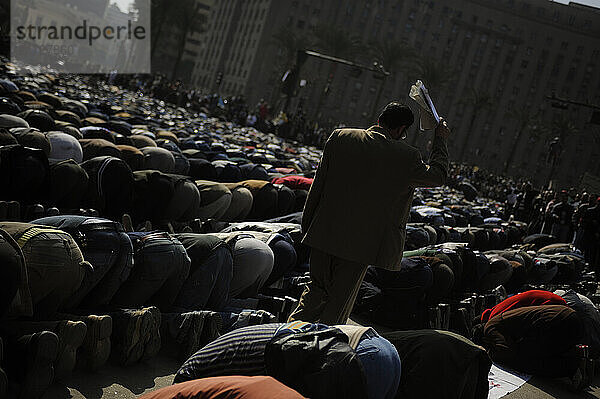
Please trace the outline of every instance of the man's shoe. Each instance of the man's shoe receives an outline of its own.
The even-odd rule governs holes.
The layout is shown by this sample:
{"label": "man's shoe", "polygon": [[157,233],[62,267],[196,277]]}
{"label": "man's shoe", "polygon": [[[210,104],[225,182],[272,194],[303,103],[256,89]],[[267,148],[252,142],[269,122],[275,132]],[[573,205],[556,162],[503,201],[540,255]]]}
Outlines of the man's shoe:
{"label": "man's shoe", "polygon": [[441,327],[439,327],[443,330],[448,330],[450,325],[451,309],[450,305],[448,304],[442,303],[438,305],[440,309],[441,315]]}
{"label": "man's shoe", "polygon": [[0,221],[9,221],[8,216],[8,203],[5,201],[0,201]]}
{"label": "man's shoe", "polygon": [[282,316],[279,318],[284,322],[285,322],[297,307],[299,302],[298,300],[294,298],[289,296],[284,296],[285,302],[286,300]]}
{"label": "man's shoe", "polygon": [[77,353],[77,366],[92,371],[97,370],[107,362],[111,352],[111,342],[110,338],[112,333],[112,318],[107,315],[90,315],[79,318],[87,325],[87,332],[83,343]]}
{"label": "man's shoe", "polygon": [[171,326],[171,334],[175,339],[179,346],[178,357],[181,359],[187,359],[202,347],[202,334],[206,317],[210,314],[210,312],[202,311],[196,311],[192,312],[188,312],[178,315]]}
{"label": "man's shoe", "polygon": [[219,337],[223,328],[223,320],[220,314],[216,312],[209,312],[209,314],[205,317],[203,329],[202,331],[201,342],[202,347],[213,341]]}
{"label": "man's shoe", "polygon": [[286,303],[285,299],[277,297],[266,296],[259,294],[258,297],[258,309],[267,311],[275,315],[277,319],[281,319]]}
{"label": "man's shoe", "polygon": [[21,221],[21,206],[19,202],[15,201],[11,201],[7,203],[7,219],[11,221],[15,221],[17,222]]}
{"label": "man's shoe", "polygon": [[54,366],[55,376],[55,380],[60,380],[70,375],[75,366],[77,350],[82,344],[86,335],[87,327],[85,323],[81,321],[60,321],[54,329],[54,333],[59,337],[59,349],[57,358]]}
{"label": "man's shoe", "polygon": [[161,346],[161,337],[160,333],[161,317],[160,310],[156,307],[152,306],[143,309],[145,315],[148,319],[146,323],[149,324],[148,330],[148,334],[146,338],[142,358],[142,360],[147,360],[156,356],[160,350]]}
{"label": "man's shoe", "polygon": [[151,321],[147,311],[141,310],[123,310],[112,315],[114,325],[112,338],[112,352],[119,364],[124,365],[129,365],[139,361],[143,355],[145,342],[149,333],[149,329]]}
{"label": "man's shoe", "polygon": [[59,338],[54,332],[44,331],[31,335],[23,336],[16,343],[24,349],[23,355],[26,364],[24,373],[21,380],[21,391],[19,395],[19,399],[35,399],[41,397],[52,383],[54,379],[54,363],[57,359],[59,347]]}

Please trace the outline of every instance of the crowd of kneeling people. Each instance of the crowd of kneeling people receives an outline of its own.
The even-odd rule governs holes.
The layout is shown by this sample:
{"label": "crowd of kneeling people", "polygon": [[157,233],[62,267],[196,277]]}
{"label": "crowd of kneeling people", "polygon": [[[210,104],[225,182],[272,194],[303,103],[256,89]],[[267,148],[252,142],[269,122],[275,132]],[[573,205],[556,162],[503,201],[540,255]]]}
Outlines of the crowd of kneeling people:
{"label": "crowd of kneeling people", "polygon": [[172,386],[146,394],[143,398],[212,397],[227,391],[236,397],[387,398],[486,398],[489,390],[488,375],[492,362],[524,373],[565,379],[575,390],[587,387],[594,372],[594,360],[600,356],[600,315],[595,307],[597,283],[592,268],[577,249],[549,234],[527,235],[527,224],[509,219],[501,204],[450,187],[416,190],[401,271],[394,272],[370,267],[361,286],[351,319],[359,323],[334,326],[288,320],[307,281],[310,250],[301,244],[301,213],[321,151],[296,145],[265,134],[106,85],[88,86],[84,77],[30,73],[5,62],[0,75],[0,333],[1,340],[0,397],[40,398],[53,382],[65,380],[76,367],[94,372],[110,361],[125,366],[153,358],[162,351],[183,361]]}

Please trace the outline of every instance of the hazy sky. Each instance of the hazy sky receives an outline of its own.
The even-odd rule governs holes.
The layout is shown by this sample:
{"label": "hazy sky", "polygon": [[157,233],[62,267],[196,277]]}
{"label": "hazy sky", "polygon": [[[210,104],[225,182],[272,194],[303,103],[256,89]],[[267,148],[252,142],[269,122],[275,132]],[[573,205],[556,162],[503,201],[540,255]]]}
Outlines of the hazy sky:
{"label": "hazy sky", "polygon": [[111,0],[110,3],[116,3],[122,11],[126,12],[128,9],[130,4],[133,3],[133,0]]}
{"label": "hazy sky", "polygon": [[[575,0],[574,2],[591,6],[600,8],[600,0]],[[570,3],[569,2],[569,0],[553,0],[559,3],[566,4]]]}

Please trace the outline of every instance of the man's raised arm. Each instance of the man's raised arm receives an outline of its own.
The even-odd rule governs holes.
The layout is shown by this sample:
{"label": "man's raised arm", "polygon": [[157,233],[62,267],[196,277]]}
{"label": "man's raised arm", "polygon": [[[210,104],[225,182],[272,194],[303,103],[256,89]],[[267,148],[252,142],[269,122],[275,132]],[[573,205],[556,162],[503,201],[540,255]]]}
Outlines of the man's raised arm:
{"label": "man's raised arm", "polygon": [[410,177],[411,184],[415,187],[433,187],[443,185],[446,181],[449,167],[447,141],[450,131],[445,120],[442,119],[436,129],[430,156],[429,164],[426,164],[422,161],[420,153],[416,155]]}

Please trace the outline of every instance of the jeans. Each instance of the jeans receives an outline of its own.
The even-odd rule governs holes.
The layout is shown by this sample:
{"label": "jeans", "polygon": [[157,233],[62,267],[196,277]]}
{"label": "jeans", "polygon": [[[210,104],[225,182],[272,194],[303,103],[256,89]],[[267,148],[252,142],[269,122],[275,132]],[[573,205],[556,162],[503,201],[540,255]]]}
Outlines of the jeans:
{"label": "jeans", "polygon": [[398,353],[395,347],[386,339],[380,336],[372,330],[368,330],[361,339],[355,351],[363,366],[367,384],[368,399],[390,399],[395,397],[400,382],[401,374],[401,361]]}
{"label": "jeans", "polygon": [[131,241],[128,236],[117,223],[104,219],[71,215],[48,217],[36,220],[34,223],[60,228],[69,233],[76,239],[86,260],[92,264],[93,269],[87,270],[79,288],[69,299],[69,307],[73,308],[77,307],[90,309],[109,304],[112,298],[122,284],[126,281],[133,266],[133,249]]}
{"label": "jeans", "polygon": [[233,260],[233,275],[230,290],[230,296],[233,298],[244,298],[256,296],[258,292],[264,285],[273,269],[274,261],[274,256],[273,252],[268,245],[257,239],[253,238],[240,238],[234,243]]}
{"label": "jeans", "polygon": [[284,239],[277,239],[272,241],[269,245],[274,254],[274,265],[271,273],[265,284],[267,287],[277,281],[296,266],[297,256],[294,246]]}
{"label": "jeans", "polygon": [[113,298],[112,305],[123,307],[136,308],[146,304],[153,304],[163,311],[168,310],[175,300],[188,276],[191,262],[182,244],[177,240],[164,233],[128,233],[132,240],[138,247],[135,252],[134,259],[134,266],[127,281],[123,284]]}
{"label": "jeans", "polygon": [[37,235],[29,240],[23,247],[23,253],[26,261],[29,285],[35,315],[46,316],[56,313],[61,308],[68,309],[72,307],[68,299],[79,287],[90,264],[85,264],[80,249],[71,237],[62,232],[46,232]]}
{"label": "jeans", "polygon": [[227,211],[232,202],[232,193],[224,184],[207,181],[199,180],[195,182],[200,193],[201,203],[198,217],[202,220],[213,219],[220,220]]}
{"label": "jeans", "polygon": [[223,245],[216,248],[210,255],[188,278],[183,285],[173,306],[187,310],[222,310],[228,302],[230,286],[233,272],[233,257],[230,249]]}
{"label": "jeans", "polygon": [[85,235],[85,244],[83,250],[86,260],[91,263],[94,269],[92,273],[86,273],[80,287],[69,300],[73,307],[92,308],[108,304],[120,287],[127,279],[133,266],[133,250],[131,242],[126,233],[122,232],[106,230],[91,231]]}
{"label": "jeans", "polygon": [[183,222],[194,220],[200,216],[200,206],[201,200],[200,193],[196,185],[190,181],[180,181],[176,183],[173,196],[166,207],[164,215],[165,220]]}
{"label": "jeans", "polygon": [[252,208],[253,200],[253,196],[249,189],[233,184],[225,184],[230,190],[232,194],[232,197],[230,205],[221,219],[224,221],[232,222],[236,222],[245,220]]}

